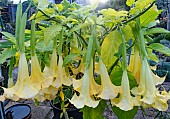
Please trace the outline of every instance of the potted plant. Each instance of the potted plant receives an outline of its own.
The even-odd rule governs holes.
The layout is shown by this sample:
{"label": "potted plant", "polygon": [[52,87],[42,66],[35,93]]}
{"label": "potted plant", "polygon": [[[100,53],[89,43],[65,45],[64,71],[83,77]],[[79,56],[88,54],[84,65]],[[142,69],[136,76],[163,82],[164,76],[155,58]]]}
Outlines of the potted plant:
{"label": "potted plant", "polygon": [[[129,118],[134,118],[139,106],[156,108],[160,111],[165,111],[168,107],[167,101],[169,98],[169,92],[160,89],[156,86],[163,83],[165,79],[159,77],[153,73],[148,63],[148,60],[158,60],[152,50],[156,50],[169,56],[169,49],[162,45],[155,43],[148,45],[152,39],[152,35],[156,33],[170,33],[166,30],[161,28],[155,28],[153,22],[160,13],[156,8],[154,0],[147,1],[143,0],[133,1],[127,0],[126,4],[129,6],[135,5],[128,11],[117,11],[113,9],[103,9],[99,11],[95,11],[97,3],[90,6],[81,6],[75,3],[71,4],[65,0],[60,4],[45,4],[44,1],[31,1],[30,4],[32,4],[37,8],[37,12],[28,19],[32,21],[31,30],[25,30],[27,11],[22,14],[22,4],[19,3],[17,11],[16,30],[15,37],[3,32],[13,44],[9,49],[15,49],[14,54],[19,51],[19,64],[18,79],[15,85],[14,85],[9,88],[4,88],[4,93],[1,97],[2,99],[7,98],[17,101],[20,99],[31,99],[37,102],[42,102],[46,100],[52,100],[51,104],[54,109],[54,112],[57,112],[54,118],[65,118],[67,119],[71,117],[76,118],[82,118],[82,114],[78,117],[79,113],[74,117],[72,114],[75,110],[80,109],[83,114],[83,119],[103,118],[102,115],[108,103],[112,110],[119,118],[123,118],[130,114]],[[28,61],[31,61],[31,72],[28,71]],[[154,14],[151,18],[149,14],[154,13]],[[130,56],[128,61],[127,56]]]}

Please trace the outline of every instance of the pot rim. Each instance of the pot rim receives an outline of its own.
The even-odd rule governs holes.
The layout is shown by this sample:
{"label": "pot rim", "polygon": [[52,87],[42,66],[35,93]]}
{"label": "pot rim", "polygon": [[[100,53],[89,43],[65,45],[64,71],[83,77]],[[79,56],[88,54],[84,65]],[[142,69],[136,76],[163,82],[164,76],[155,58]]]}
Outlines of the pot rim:
{"label": "pot rim", "polygon": [[31,106],[27,105],[29,104],[24,104],[21,103],[17,104],[11,106],[6,109],[5,109],[4,113],[5,111],[5,115],[7,111],[11,108],[19,106],[24,106],[29,108],[29,113],[23,118],[27,118],[31,116]]}

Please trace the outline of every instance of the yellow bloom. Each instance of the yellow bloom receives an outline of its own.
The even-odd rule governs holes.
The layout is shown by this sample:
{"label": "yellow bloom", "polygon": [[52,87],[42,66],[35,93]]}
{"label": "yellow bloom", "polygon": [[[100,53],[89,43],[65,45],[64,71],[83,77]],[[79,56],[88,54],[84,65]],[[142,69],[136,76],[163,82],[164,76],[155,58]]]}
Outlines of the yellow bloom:
{"label": "yellow bloom", "polygon": [[101,85],[102,89],[101,87],[101,92],[99,96],[97,96],[103,99],[111,99],[115,98],[118,94],[119,90],[119,88],[113,84],[112,83],[108,74],[106,67],[102,61],[101,57],[99,60],[99,70],[101,78]]}
{"label": "yellow bloom", "polygon": [[121,109],[127,111],[133,109],[133,106],[139,106],[140,104],[140,103],[137,98],[138,97],[132,97],[130,93],[130,89],[129,82],[127,74],[127,73],[126,69],[124,72],[123,70],[123,74],[121,83],[120,92],[120,97],[118,98],[114,98],[116,99],[111,100],[112,105],[115,105]]}
{"label": "yellow bloom", "polygon": [[140,78],[140,74],[141,62],[139,54],[139,51],[137,49],[133,49],[132,53],[134,53],[134,55],[131,55],[130,58],[130,63],[128,68],[132,73],[134,75],[137,82],[139,85]]}
{"label": "yellow bloom", "polygon": [[[93,61],[91,58],[91,64],[89,70],[90,75],[89,73],[90,81],[90,94],[91,96],[94,95],[98,94],[100,91],[100,87],[101,89],[100,85],[97,84],[94,79],[93,70]],[[78,91],[79,93],[81,90],[83,80],[83,76],[80,80],[77,80],[73,79],[73,84],[74,90]],[[84,68],[85,70],[85,67]]]}
{"label": "yellow bloom", "polygon": [[132,93],[135,95],[141,96],[140,102],[141,101],[142,103],[146,103],[146,105],[150,105],[158,109],[159,110],[166,110],[168,106],[167,105],[168,95],[164,95],[167,93],[164,93],[164,92],[160,94],[160,93],[156,87],[155,85],[159,84],[165,80],[165,79],[157,77],[158,76],[155,76],[151,70],[146,58],[145,57],[142,61],[141,71],[140,76],[140,81],[139,86],[132,89]]}
{"label": "yellow bloom", "polygon": [[[52,86],[53,81],[56,79],[57,75],[57,60],[56,49],[53,49],[52,57],[51,58],[50,63],[50,67],[49,68],[46,66],[43,72],[43,73],[45,77],[46,79],[47,77],[48,83],[44,82],[43,85],[44,87],[48,87],[50,83]],[[55,87],[59,87],[61,84],[59,81],[58,86]]]}
{"label": "yellow bloom", "polygon": [[70,101],[75,106],[78,108],[82,108],[86,105],[90,107],[94,107],[93,108],[97,107],[97,106],[99,103],[99,101],[95,101],[92,97],[92,96],[91,92],[92,93],[98,92],[97,91],[94,86],[97,86],[92,84],[93,82],[94,84],[93,79],[90,78],[94,77],[92,75],[93,68],[93,64],[92,62],[89,69],[85,69],[84,75],[81,80],[82,80],[81,86],[80,89],[80,94],[78,97],[75,93],[74,95]]}
{"label": "yellow bloom", "polygon": [[63,84],[69,86],[72,84],[72,80],[71,77],[67,76],[67,75],[63,66],[63,60],[62,56],[59,56],[58,68],[57,75],[57,76],[52,85],[57,88],[58,88]]}
{"label": "yellow bloom", "polygon": [[36,55],[32,56],[31,57],[31,73],[30,80],[35,84],[39,85],[41,89],[48,87],[52,84],[52,81],[47,79],[47,77],[46,79],[44,75],[41,71],[40,64],[39,63]]}
{"label": "yellow bloom", "polygon": [[17,100],[20,98],[25,99],[33,98],[37,93],[38,95],[38,93],[40,89],[40,87],[33,83],[32,82],[29,77],[28,68],[27,62],[26,59],[25,53],[20,53],[19,66],[18,71],[19,69],[18,74],[18,78],[16,83],[13,87],[9,88],[8,89],[4,88],[4,95],[5,97],[16,101]]}

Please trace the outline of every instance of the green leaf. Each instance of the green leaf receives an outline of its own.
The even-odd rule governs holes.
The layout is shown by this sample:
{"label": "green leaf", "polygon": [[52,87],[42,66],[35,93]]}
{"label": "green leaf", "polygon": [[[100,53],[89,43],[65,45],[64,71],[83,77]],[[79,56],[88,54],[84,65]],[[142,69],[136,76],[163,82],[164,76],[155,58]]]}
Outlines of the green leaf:
{"label": "green leaf", "polygon": [[148,57],[153,61],[158,62],[159,62],[159,60],[156,55],[152,52],[153,50],[149,48],[147,48]]}
{"label": "green leaf", "polygon": [[102,115],[106,106],[107,106],[106,103],[106,101],[105,100],[101,100],[98,106],[95,108],[87,107],[86,105],[82,110],[81,108],[81,112],[83,112],[83,119],[104,119],[104,117]]}
{"label": "green leaf", "polygon": [[117,107],[113,107],[112,109],[115,114],[118,118],[119,119],[134,119],[134,117],[136,114],[138,110],[138,107],[134,107],[132,110],[128,111],[124,111]]}
{"label": "green leaf", "polygon": [[[158,16],[160,14],[160,10],[159,12],[156,5],[153,6],[153,7],[143,14],[140,18],[141,26],[146,26],[151,22],[155,21],[155,20]],[[141,4],[141,3],[140,2],[140,4]]]}
{"label": "green leaf", "polygon": [[105,64],[105,65],[109,66],[113,64],[112,63],[116,61],[117,57],[113,55],[118,52],[119,47],[121,43],[122,42],[120,33],[118,31],[114,31],[110,33],[109,33],[104,40],[102,46],[101,53],[103,61]]}
{"label": "green leaf", "polygon": [[135,1],[136,0],[127,0],[126,3],[127,5],[131,7],[132,5]]}
{"label": "green leaf", "polygon": [[13,56],[15,56],[16,50],[17,49],[7,49],[3,51],[2,50],[2,54],[0,54],[0,64],[3,64],[6,60],[7,59]]}
{"label": "green leaf", "polygon": [[53,42],[51,42],[46,45],[45,45],[44,41],[41,41],[37,43],[35,47],[35,48],[41,52],[50,51],[54,50],[53,49]]}
{"label": "green leaf", "polygon": [[49,2],[47,1],[49,0],[38,0],[38,8],[42,10],[43,10],[48,7]]}
{"label": "green leaf", "polygon": [[143,34],[148,35],[159,33],[170,33],[170,31],[167,30],[163,28],[153,28],[146,30],[147,31]]}
{"label": "green leaf", "polygon": [[80,54],[72,53],[68,55],[64,58],[63,66],[64,65],[65,66],[67,64],[76,58],[78,58],[76,57]]}
{"label": "green leaf", "polygon": [[61,32],[62,26],[60,25],[53,25],[49,27],[44,30],[44,39],[46,46],[50,41],[50,40],[54,39],[57,35],[57,33],[58,35],[60,30]]}
{"label": "green leaf", "polygon": [[154,43],[150,45],[149,44],[149,48],[153,49],[154,50],[158,51],[168,56],[170,56],[170,49],[167,47],[159,43]]}
{"label": "green leaf", "polygon": [[9,41],[13,43],[14,44],[16,44],[16,40],[14,36],[11,34],[7,32],[0,32],[7,37]]}
{"label": "green leaf", "polygon": [[[111,73],[110,78],[113,84],[115,84],[117,86],[121,86],[121,83],[123,72],[122,68],[117,68],[117,67],[113,69]],[[136,86],[137,86],[137,83],[134,76],[133,75],[130,71],[126,72],[128,73],[128,76],[130,88],[131,89]]]}
{"label": "green leaf", "polygon": [[0,49],[7,48],[12,48],[10,47],[14,44],[9,41],[2,41],[4,42],[0,42]]}

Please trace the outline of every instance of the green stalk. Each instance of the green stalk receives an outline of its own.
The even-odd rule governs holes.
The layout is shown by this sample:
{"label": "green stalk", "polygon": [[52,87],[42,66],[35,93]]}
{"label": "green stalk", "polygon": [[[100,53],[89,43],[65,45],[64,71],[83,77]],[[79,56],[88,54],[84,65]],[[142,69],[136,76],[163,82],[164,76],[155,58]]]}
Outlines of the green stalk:
{"label": "green stalk", "polygon": [[92,34],[89,39],[87,50],[86,55],[86,69],[89,69],[90,67],[91,61],[92,56],[93,58],[93,50],[94,52],[93,48],[94,44],[93,46],[94,42]]}
{"label": "green stalk", "polygon": [[121,27],[119,27],[119,31],[121,35],[122,39],[122,67],[123,71],[127,69],[127,58],[126,45],[125,38],[123,33],[121,29]]}
{"label": "green stalk", "polygon": [[[58,53],[60,57],[62,55],[62,51],[63,41],[63,29],[60,33],[59,40],[59,44]],[[54,44],[55,44],[55,43],[54,42]]]}
{"label": "green stalk", "polygon": [[36,43],[35,34],[35,20],[33,20],[31,24],[31,38],[30,42],[31,52],[31,56],[34,56],[35,54],[35,41]]}
{"label": "green stalk", "polygon": [[20,25],[21,24],[20,30],[19,43],[20,52],[24,52],[25,50],[24,46],[25,36],[25,30],[27,18],[27,13],[24,13],[22,17],[21,21]]}
{"label": "green stalk", "polygon": [[101,49],[100,44],[97,38],[97,35],[96,24],[93,26],[93,38],[96,49],[97,52],[100,57],[101,54]]}
{"label": "green stalk", "polygon": [[11,57],[10,61],[9,70],[9,75],[8,73],[9,78],[12,78],[12,72],[14,60],[14,57]]}
{"label": "green stalk", "polygon": [[19,47],[19,43],[20,29],[21,20],[22,12],[22,5],[20,2],[17,7],[16,18],[16,24],[15,28],[16,26],[15,30],[16,44],[17,49]]}

